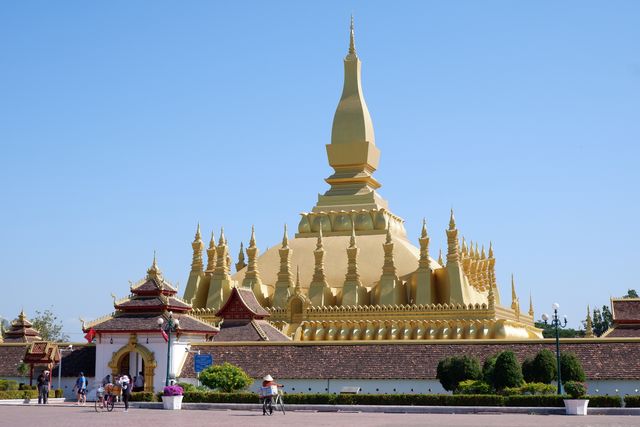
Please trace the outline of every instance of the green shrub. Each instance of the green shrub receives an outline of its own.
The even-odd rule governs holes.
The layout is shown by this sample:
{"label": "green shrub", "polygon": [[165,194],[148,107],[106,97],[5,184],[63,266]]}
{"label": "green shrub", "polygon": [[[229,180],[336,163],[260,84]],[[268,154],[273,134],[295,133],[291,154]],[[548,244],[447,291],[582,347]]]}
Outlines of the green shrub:
{"label": "green shrub", "polygon": [[586,379],[584,371],[582,366],[575,354],[571,353],[561,353],[561,379],[563,383],[569,381],[584,382]]}
{"label": "green shrub", "polygon": [[526,383],[520,387],[520,394],[525,395],[551,395],[556,393],[557,387],[551,384],[539,383]]}
{"label": "green shrub", "polygon": [[505,406],[514,407],[564,407],[564,397],[556,395],[515,395],[513,396],[509,396],[505,398]]}
{"label": "green shrub", "polygon": [[456,392],[460,394],[491,394],[493,391],[491,386],[485,382],[480,380],[466,380],[459,383],[458,388]]}
{"label": "green shrub", "polygon": [[153,392],[132,392],[130,396],[130,401],[143,402],[153,402],[158,401],[158,400],[156,396]]}
{"label": "green shrub", "polygon": [[574,399],[583,398],[586,394],[587,388],[586,384],[576,381],[567,381],[564,385],[564,390],[570,397]]}
{"label": "green shrub", "polygon": [[542,383],[549,384],[557,378],[557,363],[555,355],[549,350],[543,349],[532,359],[525,360],[522,365],[522,371],[525,382],[536,383]]}
{"label": "green shrub", "polygon": [[625,407],[633,408],[637,408],[640,407],[640,395],[628,395],[624,397]]}
{"label": "green shrub", "polygon": [[19,389],[19,385],[18,385],[17,381],[0,379],[0,391],[17,390]]}
{"label": "green shrub", "polygon": [[467,380],[475,380],[480,379],[482,375],[479,363],[477,359],[467,356],[454,356],[445,358],[438,363],[436,377],[440,382],[445,390],[450,391],[454,391],[458,388],[458,384],[462,381]]}
{"label": "green shrub", "polygon": [[482,370],[482,378],[484,382],[490,385],[493,385],[495,381],[494,375],[495,369],[495,363],[497,358],[496,354],[486,359],[483,365]]}
{"label": "green shrub", "polygon": [[588,407],[622,407],[622,397],[617,395],[611,395],[613,396],[605,395],[598,395],[596,396],[587,396],[584,398],[589,399]]}
{"label": "green shrub", "polygon": [[198,388],[194,385],[190,383],[183,382],[179,382],[176,384],[183,388],[184,392],[191,391],[196,391],[197,389]]}
{"label": "green shrub", "polygon": [[499,354],[495,362],[494,375],[494,383],[493,385],[496,390],[501,390],[507,387],[518,387],[522,385],[523,379],[521,368],[513,352],[509,351],[504,351]]}
{"label": "green shrub", "polygon": [[218,390],[229,393],[245,389],[252,384],[253,380],[239,367],[226,362],[221,365],[214,365],[207,368],[199,374],[200,380],[203,384],[211,389]]}

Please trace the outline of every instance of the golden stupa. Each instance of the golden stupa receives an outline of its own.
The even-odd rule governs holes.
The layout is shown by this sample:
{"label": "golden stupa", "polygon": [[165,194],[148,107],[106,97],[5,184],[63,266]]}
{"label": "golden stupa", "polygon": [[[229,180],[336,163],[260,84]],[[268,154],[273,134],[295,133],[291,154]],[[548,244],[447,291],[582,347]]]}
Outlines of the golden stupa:
{"label": "golden stupa", "polygon": [[303,212],[294,238],[289,239],[285,225],[282,243],[259,255],[254,229],[246,250],[247,264],[242,245],[235,274],[231,275],[231,259],[223,229],[216,244],[212,232],[205,268],[202,255],[204,248],[199,225],[193,244],[193,261],[184,296],[194,307],[194,314],[208,320],[215,320],[215,313],[227,299],[233,287],[251,288],[258,300],[271,314],[270,321],[294,340],[311,341],[338,340],[377,340],[542,338],[541,329],[535,328],[531,301],[528,313],[521,312],[512,279],[512,301],[509,308],[501,305],[495,274],[495,260],[492,245],[486,250],[472,242],[460,241],[452,210],[448,229],[446,262],[439,256],[437,262],[429,254],[429,237],[424,220],[417,248],[407,238],[403,219],[391,212],[386,201],[376,191],[381,185],[373,176],[379,162],[380,150],[376,147],[372,121],[364,99],[361,82],[361,62],[356,53],[352,19],[349,50],[344,60],[344,87],[334,118],[330,145],[326,145],[329,163],[335,172],[325,180],[331,186],[310,212]]}

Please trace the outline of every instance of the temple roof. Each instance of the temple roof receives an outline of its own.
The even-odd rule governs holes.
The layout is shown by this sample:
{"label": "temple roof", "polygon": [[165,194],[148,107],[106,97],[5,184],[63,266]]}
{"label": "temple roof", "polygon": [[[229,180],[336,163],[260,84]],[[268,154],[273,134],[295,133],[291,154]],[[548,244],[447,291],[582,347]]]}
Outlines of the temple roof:
{"label": "temple roof", "polygon": [[4,342],[10,343],[13,342],[29,342],[40,341],[41,339],[39,332],[32,327],[33,325],[27,318],[23,309],[19,315],[11,324],[11,328],[5,332]]}
{"label": "temple roof", "polygon": [[226,321],[222,323],[220,331],[215,338],[215,342],[272,341],[290,341],[291,339],[284,334],[266,320],[252,320],[248,322],[244,321]]}
{"label": "temple roof", "polygon": [[225,319],[262,319],[270,315],[260,304],[257,300],[252,290],[235,287],[231,291],[229,297],[223,306],[216,314],[216,316]]}
{"label": "temple roof", "polygon": [[154,296],[148,297],[142,297],[136,296],[116,304],[115,308],[119,310],[126,311],[170,310],[181,312],[190,310],[191,306],[187,303],[175,297]]}
{"label": "temple roof", "polygon": [[[160,335],[160,329],[156,320],[161,316],[166,322],[170,316],[166,311],[162,313],[118,313],[103,320],[89,326],[99,333],[116,332],[156,332]],[[208,323],[187,314],[172,313],[173,319],[178,319],[180,323],[179,332],[188,332],[214,334],[218,332],[218,328]]]}
{"label": "temple roof", "polygon": [[640,337],[640,298],[617,298],[611,300],[611,304],[613,321],[613,326],[602,336],[608,338],[635,337]]}
{"label": "temple roof", "polygon": [[45,341],[37,341],[31,343],[28,345],[23,359],[24,363],[35,364],[43,364],[47,365],[59,362],[58,344]]}

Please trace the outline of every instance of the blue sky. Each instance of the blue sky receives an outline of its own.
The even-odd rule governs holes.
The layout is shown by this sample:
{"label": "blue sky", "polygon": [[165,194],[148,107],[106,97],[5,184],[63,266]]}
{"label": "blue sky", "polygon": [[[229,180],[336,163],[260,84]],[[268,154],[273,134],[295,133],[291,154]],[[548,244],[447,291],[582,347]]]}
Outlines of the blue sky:
{"label": "blue sky", "polygon": [[234,254],[254,223],[261,249],[278,243],[284,221],[295,229],[299,212],[311,209],[330,171],[324,152],[342,85],[342,59],[347,51],[349,14],[356,14],[356,47],[363,64],[363,85],[382,157],[376,176],[393,211],[404,218],[411,239],[417,241],[421,218],[426,216],[432,238],[432,253],[447,245],[444,232],[452,206],[462,235],[480,242],[494,241],[502,300],[509,301],[509,277],[513,271],[523,306],[532,292],[537,316],[557,301],[575,326],[589,305],[601,305],[630,288],[640,288],[636,266],[639,252],[640,64],[639,2],[554,1],[366,2],[218,2],[123,1],[101,2],[4,2],[0,7],[0,212],[0,315],[13,318],[23,305],[28,314],[52,305],[73,339],[80,340],[78,317],[94,318],[112,311],[110,294],[127,295],[129,281],[143,277],[155,250],[166,278],[185,287],[191,258],[191,242],[198,220],[206,232],[224,226]]}

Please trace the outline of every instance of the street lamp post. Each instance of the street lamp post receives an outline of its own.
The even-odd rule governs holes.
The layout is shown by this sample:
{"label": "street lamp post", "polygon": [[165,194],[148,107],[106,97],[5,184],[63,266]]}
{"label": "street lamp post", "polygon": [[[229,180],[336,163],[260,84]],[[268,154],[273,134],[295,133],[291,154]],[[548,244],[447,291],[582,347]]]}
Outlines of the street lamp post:
{"label": "street lamp post", "polygon": [[161,317],[157,319],[157,323],[161,330],[164,330],[167,335],[167,361],[166,380],[165,385],[168,386],[170,385],[170,378],[171,356],[171,334],[179,328],[179,319],[173,319],[173,314],[170,310],[168,313],[168,319],[166,325],[163,326],[165,320]]}
{"label": "street lamp post", "polygon": [[[551,325],[555,328],[556,348],[557,370],[557,394],[560,395],[562,394],[561,367],[560,355],[559,338],[559,329],[565,327],[567,324],[567,317],[565,314],[563,322],[560,321],[558,314],[559,304],[557,303],[552,304],[553,314],[551,318]],[[542,314],[542,319],[547,326],[549,317],[546,313]]]}

